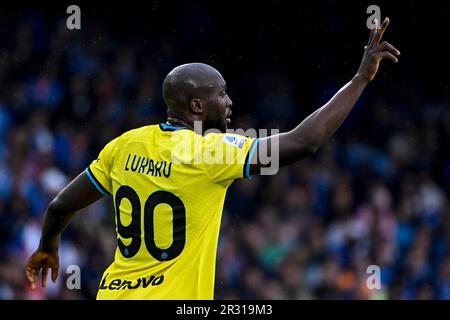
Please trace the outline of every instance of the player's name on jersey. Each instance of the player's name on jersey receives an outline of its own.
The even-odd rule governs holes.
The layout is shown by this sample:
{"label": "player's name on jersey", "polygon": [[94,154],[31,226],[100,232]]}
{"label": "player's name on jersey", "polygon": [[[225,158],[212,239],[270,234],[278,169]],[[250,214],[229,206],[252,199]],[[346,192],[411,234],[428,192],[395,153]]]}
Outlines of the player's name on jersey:
{"label": "player's name on jersey", "polygon": [[172,162],[162,161],[156,161],[152,159],[146,157],[133,154],[128,154],[127,160],[125,164],[124,171],[130,171],[142,174],[149,175],[156,177],[164,177],[169,178],[171,173]]}

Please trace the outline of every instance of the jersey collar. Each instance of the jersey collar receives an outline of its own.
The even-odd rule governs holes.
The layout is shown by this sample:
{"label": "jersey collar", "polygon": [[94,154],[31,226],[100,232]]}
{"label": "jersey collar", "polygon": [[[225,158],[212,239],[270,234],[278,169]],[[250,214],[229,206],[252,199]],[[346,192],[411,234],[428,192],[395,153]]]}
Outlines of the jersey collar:
{"label": "jersey collar", "polygon": [[183,126],[179,126],[169,125],[164,123],[160,123],[162,124],[159,124],[160,129],[164,131],[175,131],[184,129],[191,130],[190,128]]}

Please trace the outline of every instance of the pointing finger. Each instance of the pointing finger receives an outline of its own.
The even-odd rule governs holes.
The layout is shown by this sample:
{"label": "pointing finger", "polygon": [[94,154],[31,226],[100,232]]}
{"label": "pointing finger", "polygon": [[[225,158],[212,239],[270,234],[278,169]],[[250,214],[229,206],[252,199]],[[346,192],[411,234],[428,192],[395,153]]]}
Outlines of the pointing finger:
{"label": "pointing finger", "polygon": [[[372,42],[373,38],[376,33],[378,29],[378,21],[377,19],[373,19],[375,20],[373,21],[375,25],[371,30],[370,33],[368,43],[368,47]],[[365,50],[367,47],[366,45]]]}
{"label": "pointing finger", "polygon": [[378,44],[380,41],[386,29],[389,24],[390,21],[389,18],[385,18],[385,19],[378,32],[374,35],[373,40],[374,44]]}

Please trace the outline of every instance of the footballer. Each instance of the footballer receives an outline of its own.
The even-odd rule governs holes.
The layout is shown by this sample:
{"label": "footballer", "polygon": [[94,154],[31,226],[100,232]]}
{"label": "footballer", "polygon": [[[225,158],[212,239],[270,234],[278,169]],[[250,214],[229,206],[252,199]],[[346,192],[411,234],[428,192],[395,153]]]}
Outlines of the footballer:
{"label": "footballer", "polygon": [[[50,269],[52,281],[57,280],[59,264],[58,251],[61,235],[76,212],[103,197],[111,195],[114,204],[117,239],[117,247],[113,263],[106,269],[100,282],[97,299],[214,299],[215,263],[222,212],[227,189],[236,179],[249,177],[260,172],[264,165],[258,156],[261,145],[272,146],[272,140],[277,140],[280,166],[285,166],[315,153],[341,125],[370,81],[374,79],[382,59],[386,58],[396,62],[400,52],[388,42],[381,40],[390,21],[387,17],[381,26],[372,29],[358,70],[354,77],[332,97],[330,101],[309,116],[291,131],[258,139],[224,132],[230,123],[232,102],[226,91],[226,83],[220,73],[211,66],[200,63],[184,64],[173,69],[165,78],[162,91],[168,114],[167,123],[149,125],[126,132],[105,145],[96,159],[52,200],[45,214],[39,246],[27,262],[25,271],[32,290],[40,283],[45,288]],[[194,131],[194,123],[201,123],[201,132]],[[206,130],[214,128],[221,132],[204,134]],[[211,161],[202,155],[212,155],[215,161]]]}

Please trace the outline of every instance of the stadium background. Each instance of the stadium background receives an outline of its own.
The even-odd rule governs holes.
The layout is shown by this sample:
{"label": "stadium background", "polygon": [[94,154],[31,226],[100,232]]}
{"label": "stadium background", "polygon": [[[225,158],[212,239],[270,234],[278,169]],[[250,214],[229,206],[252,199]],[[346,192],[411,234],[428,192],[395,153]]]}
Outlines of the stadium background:
{"label": "stadium background", "polygon": [[[276,177],[260,177],[234,183],[227,196],[218,251],[216,285],[216,299],[450,299],[450,209],[448,199],[450,188],[450,138],[448,36],[444,37],[449,17],[449,3],[439,2],[435,5],[418,1],[387,3],[315,2],[277,1],[237,3],[227,2],[159,2],[114,4],[77,2],[81,8],[82,30],[70,31],[65,28],[67,2],[34,5],[1,3],[0,17],[0,299],[93,299],[103,271],[113,259],[115,240],[112,201],[104,198],[79,214],[63,235],[60,251],[61,270],[58,284],[32,292],[26,285],[23,268],[27,258],[37,247],[42,216],[50,200],[69,181],[87,166],[107,142],[124,131],[142,125],[164,121],[165,110],[161,97],[162,79],[174,66],[193,61],[210,63],[224,74],[233,102],[233,127],[290,129],[331,97],[357,70],[368,34],[366,7],[371,4],[380,5],[382,17],[389,16],[392,23],[384,37],[402,51],[399,64],[384,62],[375,81],[370,85],[346,122],[316,156],[280,170]],[[382,290],[369,291],[366,287],[366,268],[373,264],[381,266]],[[73,264],[81,266],[81,290],[69,290],[65,287],[66,267]]]}

